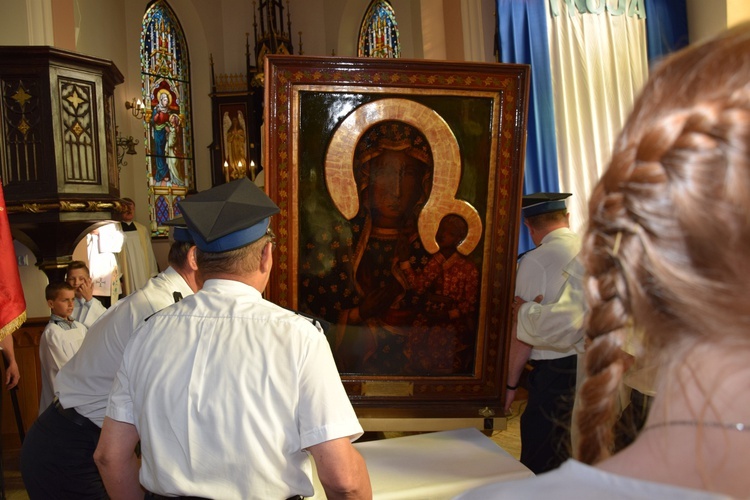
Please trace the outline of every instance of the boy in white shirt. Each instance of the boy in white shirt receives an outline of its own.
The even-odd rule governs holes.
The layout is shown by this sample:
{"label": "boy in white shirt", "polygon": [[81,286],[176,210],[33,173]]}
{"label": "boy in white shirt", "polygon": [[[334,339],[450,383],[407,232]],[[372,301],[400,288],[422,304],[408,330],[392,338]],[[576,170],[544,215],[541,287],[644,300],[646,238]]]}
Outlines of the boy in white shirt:
{"label": "boy in white shirt", "polygon": [[66,282],[75,289],[75,298],[74,309],[72,315],[73,319],[84,324],[88,329],[107,310],[98,299],[93,296],[93,282],[90,276],[89,269],[83,261],[73,261],[68,264],[66,274]]}
{"label": "boy in white shirt", "polygon": [[39,415],[54,401],[55,391],[54,380],[61,367],[78,351],[87,331],[86,326],[71,317],[74,308],[75,296],[75,289],[66,282],[48,284],[44,292],[51,311],[50,320],[43,333],[40,342],[39,351],[41,368],[42,388],[39,405]]}

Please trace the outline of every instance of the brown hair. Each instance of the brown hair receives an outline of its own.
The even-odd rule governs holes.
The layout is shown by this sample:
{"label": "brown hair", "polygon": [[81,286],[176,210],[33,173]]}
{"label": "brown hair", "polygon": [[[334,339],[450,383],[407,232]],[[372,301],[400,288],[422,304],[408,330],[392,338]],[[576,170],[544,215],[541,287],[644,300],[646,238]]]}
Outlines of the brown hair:
{"label": "brown hair", "polygon": [[567,222],[567,216],[568,214],[567,209],[557,210],[558,211],[549,212],[525,218],[526,223],[533,229],[540,230],[552,225],[556,225],[562,222]]}
{"label": "brown hair", "polygon": [[580,390],[578,459],[586,463],[595,463],[611,455],[615,395],[625,369],[620,350],[629,327],[643,330],[642,360],[678,364],[689,348],[714,339],[746,339],[750,323],[746,311],[750,310],[747,250],[750,246],[750,56],[750,30],[746,24],[706,43],[688,48],[666,59],[650,77],[616,143],[609,167],[598,183],[589,201],[589,222],[581,253],[587,274],[585,289],[589,310],[585,324],[589,342],[585,365],[587,378]]}
{"label": "brown hair", "polygon": [[85,262],[78,260],[76,260],[69,263],[66,268],[66,278],[68,277],[69,273],[73,270],[77,269],[81,269],[85,270],[86,274],[90,276],[90,272]]}
{"label": "brown hair", "polygon": [[200,249],[196,248],[196,261],[199,269],[203,276],[207,278],[211,275],[225,273],[239,275],[255,272],[259,269],[262,251],[268,243],[274,241],[274,237],[273,232],[269,231],[258,240],[240,248],[218,253],[201,251]]}
{"label": "brown hair", "polygon": [[75,291],[75,288],[63,281],[64,282],[53,282],[47,285],[45,289],[45,300],[55,300],[60,292],[61,290]]}
{"label": "brown hair", "polygon": [[188,262],[189,249],[195,244],[191,242],[174,241],[171,245],[168,254],[168,261],[169,265],[177,269],[184,269]]}

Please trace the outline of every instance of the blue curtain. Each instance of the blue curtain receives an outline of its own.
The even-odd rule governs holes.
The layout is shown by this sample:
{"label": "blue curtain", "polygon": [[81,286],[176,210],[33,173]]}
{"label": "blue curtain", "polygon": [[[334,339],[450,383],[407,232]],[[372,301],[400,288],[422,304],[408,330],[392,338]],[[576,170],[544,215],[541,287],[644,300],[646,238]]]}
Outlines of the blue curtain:
{"label": "blue curtain", "polygon": [[[530,64],[532,69],[531,79],[524,180],[524,194],[543,191],[558,192],[559,186],[553,100],[547,30],[547,16],[548,0],[497,0],[498,25],[498,41],[500,62]],[[651,66],[664,56],[687,45],[688,41],[686,0],[650,0],[643,3],[646,9],[647,47],[648,58]],[[519,254],[534,247],[523,225],[519,240]]]}
{"label": "blue curtain", "polygon": [[651,66],[664,56],[688,45],[688,34],[686,0],[650,0],[644,4],[646,9],[647,49],[649,64]]}
{"label": "blue curtain", "polygon": [[[554,116],[546,15],[547,0],[498,0],[497,7],[499,27],[498,38],[500,62],[530,64],[532,69],[529,99],[529,108],[524,180],[524,195],[536,192],[559,192]],[[535,247],[523,225],[519,240],[519,254]]]}

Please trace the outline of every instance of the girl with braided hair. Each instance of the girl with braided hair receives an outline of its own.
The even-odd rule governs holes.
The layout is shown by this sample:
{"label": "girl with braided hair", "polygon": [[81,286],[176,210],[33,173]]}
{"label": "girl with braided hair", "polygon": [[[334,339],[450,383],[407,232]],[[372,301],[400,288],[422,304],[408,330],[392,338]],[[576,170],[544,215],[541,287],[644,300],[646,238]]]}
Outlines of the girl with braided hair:
{"label": "girl with braided hair", "polygon": [[[587,378],[580,390],[577,423],[580,435],[577,459],[568,461],[557,470],[530,480],[492,485],[468,493],[460,498],[542,498],[545,494],[576,498],[640,498],[681,499],[747,497],[750,492],[750,364],[747,357],[750,350],[750,197],[750,25],[742,25],[704,44],[690,47],[666,59],[651,76],[616,143],[609,167],[589,199],[589,220],[581,254],[586,271],[585,290],[588,305],[586,366]],[[646,424],[632,445],[611,456],[616,393],[627,365],[621,349],[634,328],[642,341],[636,356],[643,365],[657,367],[656,392]]]}

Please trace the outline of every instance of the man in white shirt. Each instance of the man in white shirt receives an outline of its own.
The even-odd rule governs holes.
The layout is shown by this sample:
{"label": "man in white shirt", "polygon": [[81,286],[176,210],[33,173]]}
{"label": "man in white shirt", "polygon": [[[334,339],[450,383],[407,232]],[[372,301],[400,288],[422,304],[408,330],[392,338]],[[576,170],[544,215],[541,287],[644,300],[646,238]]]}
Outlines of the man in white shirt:
{"label": "man in white shirt", "polygon": [[[198,267],[205,280],[203,290],[149,319],[127,347],[112,390],[95,458],[111,497],[138,497],[141,484],[153,497],[178,496],[231,499],[305,498],[314,495],[309,454],[314,458],[317,472],[328,498],[371,498],[371,488],[364,460],[351,443],[363,432],[343,387],[324,333],[306,318],[264,300],[261,295],[268,282],[273,262],[273,233],[269,231],[270,217],[280,209],[246,177],[186,198],[178,204],[197,246]],[[140,474],[133,450],[140,439],[142,455]]]}
{"label": "man in white shirt", "polygon": [[175,240],[170,249],[168,260],[170,267],[147,283],[142,289],[115,304],[89,330],[78,352],[62,367],[55,380],[57,398],[44,409],[27,433],[21,450],[21,473],[30,498],[107,498],[107,494],[92,455],[98,441],[110,391],[126,345],[138,326],[155,313],[199,289],[201,284],[195,259],[195,248],[186,228],[175,227],[173,233]]}
{"label": "man in white shirt", "polygon": [[68,264],[66,272],[66,282],[75,289],[75,297],[74,310],[72,315],[73,319],[83,324],[88,328],[107,310],[98,299],[93,294],[93,280],[91,279],[89,269],[83,261],[73,261]]}
{"label": "man in white shirt", "polygon": [[[575,391],[578,352],[582,352],[582,321],[584,304],[580,293],[565,294],[566,300],[561,302],[562,293],[571,278],[571,264],[580,250],[580,238],[570,230],[565,201],[570,193],[537,193],[523,198],[522,211],[524,219],[536,248],[523,256],[518,265],[515,294],[520,300],[528,303],[516,309],[518,316],[511,339],[506,398],[506,407],[512,402],[524,367],[528,361],[533,367],[528,379],[529,399],[521,418],[521,462],[537,474],[556,468],[570,456],[570,429]],[[557,303],[559,307],[540,308],[535,306],[535,298],[543,304]],[[581,288],[568,286],[569,291],[575,292]],[[573,275],[574,283],[580,282],[580,278]]]}

